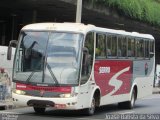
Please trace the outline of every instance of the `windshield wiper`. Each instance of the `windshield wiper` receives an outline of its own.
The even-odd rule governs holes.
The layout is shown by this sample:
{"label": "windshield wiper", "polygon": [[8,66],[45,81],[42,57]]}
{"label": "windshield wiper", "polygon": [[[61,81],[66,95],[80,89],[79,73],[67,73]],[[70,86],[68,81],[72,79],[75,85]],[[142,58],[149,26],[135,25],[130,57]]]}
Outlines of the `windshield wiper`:
{"label": "windshield wiper", "polygon": [[36,72],[34,71],[32,72],[31,73],[27,79],[26,82],[29,82],[34,74]]}
{"label": "windshield wiper", "polygon": [[[59,83],[57,79],[51,69],[50,65],[47,63],[47,67],[52,77],[55,82],[56,85],[59,85]],[[27,79],[26,82],[29,82],[34,74],[34,73],[38,71],[35,71],[31,72],[31,73]]]}
{"label": "windshield wiper", "polygon": [[57,79],[51,69],[50,65],[48,63],[46,64],[49,71],[53,79],[58,86],[59,84],[59,83]]}

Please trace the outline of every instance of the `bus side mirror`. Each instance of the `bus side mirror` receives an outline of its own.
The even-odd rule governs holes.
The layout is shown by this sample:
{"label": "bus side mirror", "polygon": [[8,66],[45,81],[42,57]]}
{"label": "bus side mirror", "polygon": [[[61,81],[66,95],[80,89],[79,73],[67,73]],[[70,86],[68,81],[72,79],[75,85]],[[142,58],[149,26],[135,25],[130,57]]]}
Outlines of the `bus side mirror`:
{"label": "bus side mirror", "polygon": [[16,47],[17,45],[17,40],[11,40],[8,47],[7,54],[7,60],[11,60],[12,52],[12,47]]}
{"label": "bus side mirror", "polygon": [[151,52],[149,54],[151,59],[154,55],[154,54],[155,53]]}

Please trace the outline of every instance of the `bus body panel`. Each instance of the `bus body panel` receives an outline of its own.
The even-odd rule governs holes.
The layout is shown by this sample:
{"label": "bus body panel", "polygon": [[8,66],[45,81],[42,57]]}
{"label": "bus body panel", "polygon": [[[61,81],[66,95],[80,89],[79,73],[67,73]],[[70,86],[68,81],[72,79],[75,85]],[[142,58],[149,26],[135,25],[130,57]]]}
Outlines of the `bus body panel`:
{"label": "bus body panel", "polygon": [[[18,84],[19,87],[20,85],[22,89],[16,89],[19,90],[30,90],[31,93],[35,93],[33,92],[36,91],[37,92],[37,96],[31,95],[20,95],[13,92],[12,93],[13,102],[18,106],[28,106],[27,103],[30,100],[46,100],[51,101],[56,104],[65,104],[66,106],[66,107],[62,109],[82,109],[90,107],[91,103],[91,100],[94,94],[94,91],[97,89],[99,89],[98,86],[92,85],[93,81],[89,81],[85,84],[80,86],[74,87],[72,87],[72,91],[74,91],[75,97],[64,98],[56,97],[50,98],[52,97],[40,97],[42,90],[40,90],[40,88],[36,90],[36,87],[36,86],[31,85],[27,85],[32,88],[34,88],[35,86],[35,90],[29,89],[31,88],[25,88],[21,86],[25,84]],[[65,87],[57,87],[51,92],[56,93],[61,93],[63,92],[59,90],[65,89]],[[43,91],[43,94],[47,93],[49,91]],[[49,106],[52,107],[56,107],[54,106]],[[63,93],[65,93],[64,90]],[[59,109],[58,107],[57,109]],[[87,98],[89,99],[86,99]]]}
{"label": "bus body panel", "polygon": [[100,88],[101,92],[102,99],[101,100],[101,105],[109,104],[114,103],[117,101],[118,102],[129,100],[129,97],[132,84],[131,85],[132,79],[132,61],[128,60],[96,60],[94,68],[94,75],[96,83]]}
{"label": "bus body panel", "polygon": [[127,101],[130,100],[132,91],[134,86],[137,86],[138,89],[137,98],[141,98],[152,94],[153,82],[153,75],[154,69],[153,64],[155,63],[151,60],[154,60],[152,59],[148,60],[135,61],[129,60],[96,60],[94,68],[94,74],[96,83],[100,88],[102,97],[101,100],[101,105],[109,104],[117,102]]}
{"label": "bus body panel", "polygon": [[94,84],[93,83],[95,82],[92,81],[90,81],[85,84],[81,86],[80,85],[79,94],[77,97],[78,98],[77,101],[79,108],[89,108],[91,105],[91,101],[94,96],[95,91],[97,91],[95,90],[100,88]]}
{"label": "bus body panel", "polygon": [[130,99],[130,93],[128,94],[124,94],[112,96],[103,96],[101,99],[101,105],[104,105],[117,103],[127,101],[131,100]]}
{"label": "bus body panel", "polygon": [[[14,99],[16,100],[12,102],[18,106],[28,106],[27,103],[29,100],[37,100],[52,101],[54,104],[55,102],[55,106],[50,106],[50,107],[57,108],[55,107],[57,105],[64,105],[66,106],[62,108],[58,108],[56,109],[81,109],[79,108],[78,108],[76,102],[77,104],[77,97],[67,98],[50,98],[38,97],[32,96],[20,95],[13,93],[12,94],[13,99]],[[73,104],[75,105],[72,105]]]}
{"label": "bus body panel", "polygon": [[152,94],[153,85],[154,77],[154,58],[150,58],[152,59],[137,61],[133,61],[133,79],[134,81],[132,82],[136,83],[138,90],[137,98],[141,98]]}

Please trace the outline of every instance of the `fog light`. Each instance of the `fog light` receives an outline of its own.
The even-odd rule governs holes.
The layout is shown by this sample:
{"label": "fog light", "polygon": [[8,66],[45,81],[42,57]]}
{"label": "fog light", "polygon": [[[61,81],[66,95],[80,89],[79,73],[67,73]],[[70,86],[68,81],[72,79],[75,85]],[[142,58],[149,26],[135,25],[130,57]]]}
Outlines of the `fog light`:
{"label": "fog light", "polygon": [[14,93],[21,95],[25,95],[27,93],[25,91],[19,90],[13,90]]}

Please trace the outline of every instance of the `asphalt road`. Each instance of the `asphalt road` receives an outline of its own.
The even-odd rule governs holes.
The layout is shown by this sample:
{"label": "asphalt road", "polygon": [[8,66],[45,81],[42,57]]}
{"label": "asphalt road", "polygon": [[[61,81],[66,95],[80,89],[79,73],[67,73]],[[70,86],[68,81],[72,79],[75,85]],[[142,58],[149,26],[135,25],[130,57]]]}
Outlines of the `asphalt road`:
{"label": "asphalt road", "polygon": [[[128,118],[125,118],[123,115],[127,115],[127,114],[131,115],[138,114],[147,114],[147,116],[140,116],[145,119],[146,119],[146,117],[151,119],[155,119],[159,120],[160,119],[160,94],[154,94],[154,95],[141,99],[137,100],[136,103],[135,108],[131,110],[122,109],[118,108],[117,104],[109,105],[102,107],[101,107],[96,111],[95,115],[91,116],[86,116],[81,112],[83,111],[56,111],[48,108],[44,115],[39,115],[35,114],[33,108],[30,107],[20,108],[15,109],[11,110],[0,111],[0,120],[2,119],[5,120],[4,118],[10,118],[8,119],[7,120],[64,120],[68,119],[81,120],[92,120],[113,119],[111,115],[115,115],[114,117],[118,117],[116,115],[120,115],[123,116],[121,119],[126,119],[128,120]],[[154,115],[156,114],[159,114],[158,116]],[[114,118],[117,119],[119,118]]]}

